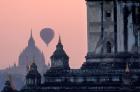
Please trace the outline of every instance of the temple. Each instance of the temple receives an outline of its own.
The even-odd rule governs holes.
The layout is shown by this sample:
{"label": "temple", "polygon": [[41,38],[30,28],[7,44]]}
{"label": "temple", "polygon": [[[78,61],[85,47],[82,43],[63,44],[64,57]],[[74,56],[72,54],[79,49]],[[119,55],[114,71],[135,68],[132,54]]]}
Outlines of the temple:
{"label": "temple", "polygon": [[138,0],[86,0],[87,8],[87,23],[88,51],[86,57],[86,61],[82,65],[80,69],[71,69],[69,66],[69,57],[64,49],[60,36],[57,44],[56,49],[51,57],[50,56],[51,61],[51,65],[50,69],[45,72],[44,76],[44,81],[41,81],[40,73],[38,72],[36,63],[32,63],[32,64],[26,77],[26,83],[24,87],[19,92],[125,92],[123,91],[130,92],[139,92],[140,88],[140,1]]}
{"label": "temple", "polygon": [[32,63],[33,59],[35,59],[35,63],[38,65],[39,69],[38,69],[41,74],[42,74],[46,71],[47,67],[47,65],[45,63],[45,57],[43,53],[44,52],[41,52],[39,48],[36,46],[35,41],[32,34],[32,29],[31,32],[30,37],[28,41],[28,46],[20,53],[19,58],[19,62],[18,67],[22,69],[21,71],[22,71],[25,75],[28,69],[26,68],[30,68],[29,67]]}

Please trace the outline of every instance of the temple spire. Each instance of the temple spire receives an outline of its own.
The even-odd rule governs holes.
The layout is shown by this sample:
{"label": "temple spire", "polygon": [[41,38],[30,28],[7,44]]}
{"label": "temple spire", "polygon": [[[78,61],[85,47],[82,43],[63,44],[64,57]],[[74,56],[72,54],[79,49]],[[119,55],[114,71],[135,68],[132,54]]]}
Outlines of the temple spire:
{"label": "temple spire", "polygon": [[56,47],[58,49],[63,49],[63,46],[61,40],[61,36],[59,34],[59,38],[58,43]]}
{"label": "temple spire", "polygon": [[31,36],[30,37],[32,38],[32,28],[31,31],[31,35],[30,33]]}
{"label": "temple spire", "polygon": [[28,46],[33,47],[35,46],[35,41],[34,41],[32,33],[32,28],[31,31],[30,38],[28,42]]}
{"label": "temple spire", "polygon": [[61,43],[61,36],[59,34],[59,39],[58,43],[62,44]]}

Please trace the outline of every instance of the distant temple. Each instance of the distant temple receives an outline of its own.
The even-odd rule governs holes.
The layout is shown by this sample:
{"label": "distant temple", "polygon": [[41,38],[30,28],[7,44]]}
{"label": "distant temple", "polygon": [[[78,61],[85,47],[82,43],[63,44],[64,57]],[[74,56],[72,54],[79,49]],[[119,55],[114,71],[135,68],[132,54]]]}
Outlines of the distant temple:
{"label": "distant temple", "polygon": [[17,90],[13,89],[11,84],[10,81],[6,81],[5,84],[5,85],[2,91],[0,92],[19,92]]}
{"label": "distant temple", "polygon": [[41,52],[35,44],[35,41],[32,35],[32,31],[31,34],[30,38],[28,42],[28,46],[23,50],[19,57],[19,67],[23,68],[25,73],[27,72],[27,68],[29,68],[29,67],[32,63],[33,59],[32,61],[33,57],[35,59],[35,63],[38,65],[39,69],[38,69],[40,73],[44,73],[47,68],[46,67],[45,62],[45,58],[43,52]]}
{"label": "distant temple", "polygon": [[[46,63],[45,65],[45,58],[43,52],[41,52],[39,48],[36,46],[35,41],[32,34],[32,30],[30,36],[28,43],[28,46],[20,53],[19,58],[18,65],[14,64],[15,65],[8,67],[10,68],[5,69],[0,72],[0,79],[3,85],[5,78],[6,75],[7,77],[7,74],[10,74],[13,80],[15,86],[18,90],[22,88],[25,82],[23,81],[25,81],[25,77],[27,73],[28,72],[30,67],[33,62],[37,64],[39,73],[40,73],[42,77],[43,75],[49,67]],[[0,84],[0,91],[2,87]]]}
{"label": "distant temple", "polygon": [[[138,0],[86,0],[87,8],[87,21],[88,43],[88,51],[86,57],[86,62],[84,62],[80,69],[70,69],[69,64],[69,57],[66,53],[63,47],[60,37],[57,45],[56,49],[51,57],[51,66],[49,70],[47,70],[43,77],[44,81],[41,81],[42,79],[38,70],[36,69],[39,67],[36,63],[36,59],[32,64],[26,76],[26,83],[24,87],[19,92],[125,92],[140,92],[140,1]],[[6,90],[2,92],[7,92]]]}

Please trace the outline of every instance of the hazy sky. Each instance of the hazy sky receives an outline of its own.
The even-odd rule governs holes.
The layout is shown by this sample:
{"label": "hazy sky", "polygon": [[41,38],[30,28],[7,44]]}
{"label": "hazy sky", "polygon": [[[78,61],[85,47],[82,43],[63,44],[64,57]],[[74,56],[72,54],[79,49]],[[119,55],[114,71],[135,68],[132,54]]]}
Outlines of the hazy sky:
{"label": "hazy sky", "polygon": [[[85,60],[85,56],[87,52],[86,31],[86,7],[85,0],[0,0],[0,68],[5,68],[9,66],[9,65],[13,65],[14,62],[18,64],[18,56],[27,45],[27,44],[30,34],[31,27],[33,31],[33,36],[36,41],[36,45],[44,52],[45,56],[46,59],[47,57],[46,63],[48,63],[50,59],[49,58],[52,54],[54,50],[58,40],[58,34],[62,35],[61,36],[62,42],[67,53],[70,57],[70,66],[73,68],[79,68],[81,65]],[[41,39],[40,36],[40,30],[46,27],[50,27],[55,30],[56,35],[55,36],[55,37],[49,46],[48,48]]]}

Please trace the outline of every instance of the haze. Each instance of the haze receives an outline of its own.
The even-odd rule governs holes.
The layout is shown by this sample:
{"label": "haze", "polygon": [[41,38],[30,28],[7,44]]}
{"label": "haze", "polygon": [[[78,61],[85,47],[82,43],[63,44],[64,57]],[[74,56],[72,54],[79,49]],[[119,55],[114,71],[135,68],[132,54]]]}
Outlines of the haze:
{"label": "haze", "polygon": [[[44,53],[46,60],[46,64],[50,61],[49,57],[51,56],[53,52],[58,41],[58,37],[60,33],[61,36],[63,45],[64,45],[64,49],[65,49],[70,58],[70,64],[72,68],[79,68],[85,60],[86,52],[87,54],[86,29],[86,7],[85,0],[0,0],[0,69],[3,69],[12,65],[15,63],[18,64],[18,56],[27,45],[28,40],[30,35],[30,31],[32,28],[33,32],[33,36],[36,42],[36,44]],[[44,28],[49,27],[55,30],[55,37],[48,47],[45,44],[41,39],[40,36],[40,30]]]}

